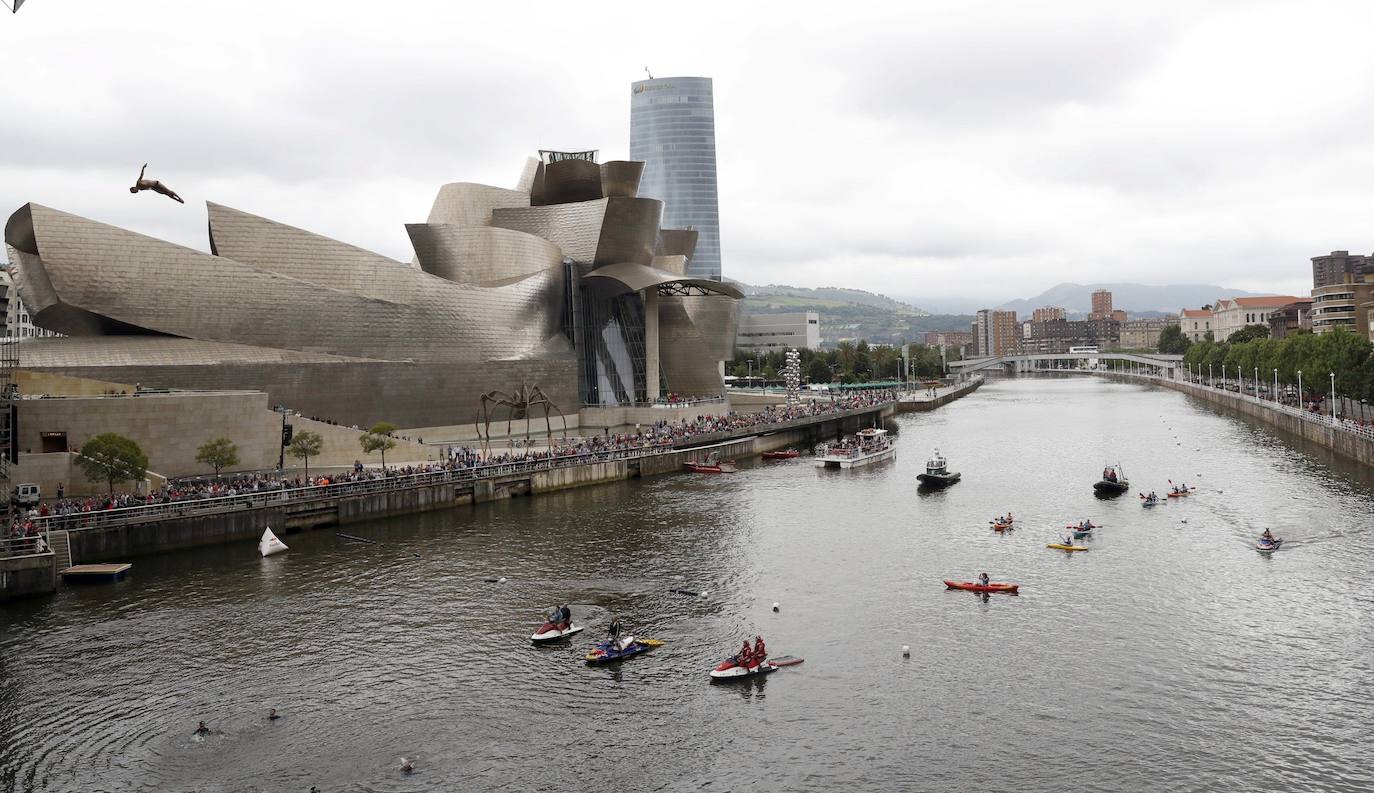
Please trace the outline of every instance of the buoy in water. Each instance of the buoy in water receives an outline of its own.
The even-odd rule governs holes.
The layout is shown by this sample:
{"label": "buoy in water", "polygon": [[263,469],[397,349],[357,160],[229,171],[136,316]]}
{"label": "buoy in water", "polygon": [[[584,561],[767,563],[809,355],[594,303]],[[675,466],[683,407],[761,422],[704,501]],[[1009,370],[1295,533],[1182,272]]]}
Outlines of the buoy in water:
{"label": "buoy in water", "polygon": [[780,608],[778,602],[773,602],[772,607],[772,611],[776,613],[777,611],[778,613]]}
{"label": "buoy in water", "polygon": [[910,649],[909,645],[902,645],[902,654],[904,658],[910,658]]}

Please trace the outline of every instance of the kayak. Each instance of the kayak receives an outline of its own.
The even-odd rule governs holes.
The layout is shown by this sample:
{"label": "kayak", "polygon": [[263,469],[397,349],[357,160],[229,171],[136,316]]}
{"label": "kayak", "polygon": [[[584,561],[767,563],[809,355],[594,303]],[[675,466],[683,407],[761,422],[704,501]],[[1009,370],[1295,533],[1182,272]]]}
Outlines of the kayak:
{"label": "kayak", "polygon": [[1184,497],[1188,496],[1191,491],[1180,491],[1178,492],[1170,492],[1166,494],[1168,498]]}
{"label": "kayak", "polygon": [[1090,523],[1086,529],[1078,525],[1066,525],[1065,528],[1069,530],[1080,531],[1091,531],[1091,530],[1104,527],[1102,525],[1092,524]]}
{"label": "kayak", "polygon": [[1262,539],[1256,542],[1256,548],[1261,552],[1272,552],[1278,550],[1283,542],[1282,539],[1276,538],[1271,542],[1267,542]]}
{"label": "kayak", "polygon": [[1019,584],[993,582],[985,585],[973,582],[943,580],[948,590],[962,590],[976,592],[1002,592],[1012,594],[1018,594]]}
{"label": "kayak", "polygon": [[994,531],[1003,532],[1011,529],[1013,524],[1009,523],[1002,524],[1000,523],[993,523],[992,527]]}
{"label": "kayak", "polygon": [[683,464],[690,472],[711,474],[734,473],[738,471],[734,461],[727,461],[724,460],[716,462],[709,462],[688,461]]}
{"label": "kayak", "polygon": [[1157,499],[1153,501],[1146,499],[1141,502],[1142,507],[1154,507],[1158,505],[1161,501]]}
{"label": "kayak", "polygon": [[259,543],[259,550],[262,557],[266,557],[272,555],[285,552],[289,550],[287,546],[279,540],[269,527],[264,532]]}
{"label": "kayak", "polygon": [[657,646],[661,646],[664,642],[652,639],[646,639],[640,640],[630,636],[626,642],[623,649],[617,649],[611,640],[607,639],[597,643],[585,656],[585,660],[588,665],[594,665],[619,661],[647,652]]}
{"label": "kayak", "polygon": [[1061,543],[1051,543],[1046,546],[1048,548],[1062,550],[1069,552],[1082,551],[1087,551],[1090,549],[1086,546],[1068,545]]}
{"label": "kayak", "polygon": [[546,622],[530,637],[532,642],[537,643],[551,642],[571,636],[582,631],[585,626],[579,626],[571,623],[557,624]]}
{"label": "kayak", "polygon": [[1086,530],[1073,530],[1073,539],[1083,539],[1092,536],[1092,529]]}

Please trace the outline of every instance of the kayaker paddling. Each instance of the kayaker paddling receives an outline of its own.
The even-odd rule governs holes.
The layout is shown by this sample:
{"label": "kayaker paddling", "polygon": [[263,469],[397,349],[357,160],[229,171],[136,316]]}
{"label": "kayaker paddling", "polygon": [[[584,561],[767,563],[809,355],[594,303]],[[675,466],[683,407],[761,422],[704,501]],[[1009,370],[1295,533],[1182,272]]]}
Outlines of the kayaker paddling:
{"label": "kayaker paddling", "polygon": [[990,584],[990,577],[988,573],[984,572],[979,575],[978,580],[979,584],[985,587]]}

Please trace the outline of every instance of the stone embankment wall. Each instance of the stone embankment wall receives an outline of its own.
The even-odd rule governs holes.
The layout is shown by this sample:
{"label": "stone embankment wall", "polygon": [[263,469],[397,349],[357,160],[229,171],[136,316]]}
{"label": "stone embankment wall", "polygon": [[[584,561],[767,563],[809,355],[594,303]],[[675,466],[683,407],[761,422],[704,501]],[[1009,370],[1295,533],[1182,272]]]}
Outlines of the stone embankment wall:
{"label": "stone embankment wall", "polygon": [[[1374,442],[1353,433],[1308,420],[1265,404],[1242,398],[1236,393],[1163,378],[1150,378],[1145,381],[1199,398],[1213,405],[1261,420],[1275,427],[1327,448],[1336,453],[1365,465],[1374,465]],[[1108,374],[1108,378],[1133,381],[1144,379],[1128,375]]]}
{"label": "stone embankment wall", "polygon": [[921,412],[930,411],[962,397],[978,389],[983,384],[984,380],[980,377],[956,387],[944,393],[940,393],[937,397],[928,399],[917,399],[909,401],[903,400],[898,402],[898,412]]}
{"label": "stone embankment wall", "polygon": [[56,573],[53,553],[48,553],[0,559],[0,601],[20,597],[51,593],[56,589]]}

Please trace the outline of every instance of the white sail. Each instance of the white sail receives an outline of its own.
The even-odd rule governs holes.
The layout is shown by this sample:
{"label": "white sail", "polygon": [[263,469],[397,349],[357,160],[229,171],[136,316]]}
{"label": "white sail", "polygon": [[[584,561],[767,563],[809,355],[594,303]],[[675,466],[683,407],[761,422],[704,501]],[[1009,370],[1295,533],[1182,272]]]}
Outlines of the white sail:
{"label": "white sail", "polygon": [[260,552],[263,557],[287,551],[288,547],[276,537],[269,527],[267,527],[259,543],[259,548]]}

